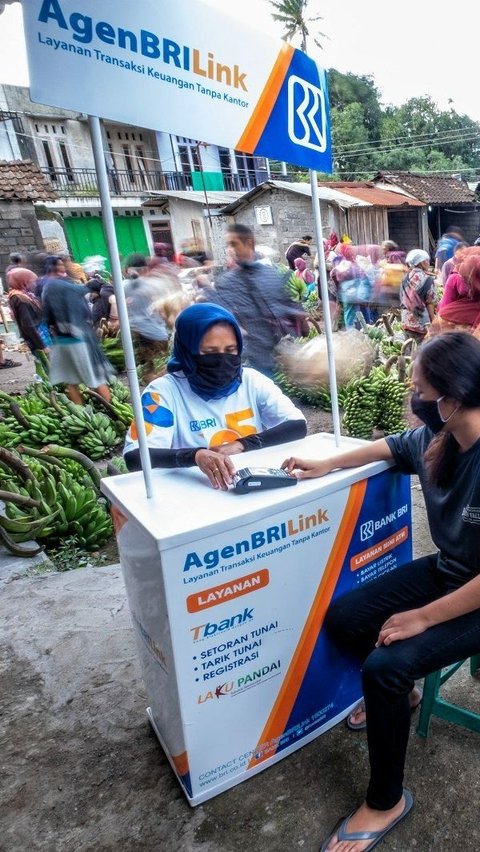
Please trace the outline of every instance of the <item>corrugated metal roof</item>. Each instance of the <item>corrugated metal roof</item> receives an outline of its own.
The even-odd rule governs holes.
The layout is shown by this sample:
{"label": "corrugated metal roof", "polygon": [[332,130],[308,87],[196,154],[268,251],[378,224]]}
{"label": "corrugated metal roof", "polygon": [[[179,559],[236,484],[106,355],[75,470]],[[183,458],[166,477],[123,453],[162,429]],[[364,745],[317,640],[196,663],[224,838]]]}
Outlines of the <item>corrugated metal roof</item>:
{"label": "corrugated metal roof", "polygon": [[[320,200],[330,201],[338,204],[343,207],[360,206],[368,206],[369,202],[365,202],[361,199],[355,199],[345,192],[332,187],[328,184],[321,182],[318,185],[318,191]],[[275,187],[311,197],[311,188],[309,183],[298,182],[294,183],[272,180],[267,183]]]}
{"label": "corrugated metal roof", "polygon": [[426,206],[424,202],[417,199],[399,193],[377,188],[374,184],[357,182],[353,183],[343,182],[335,182],[328,185],[341,188],[344,193],[359,199],[370,203],[374,206],[379,206],[388,208],[401,206],[422,207]]}
{"label": "corrugated metal roof", "polygon": [[30,160],[23,161],[0,161],[0,199],[8,201],[26,200],[33,201],[56,200],[58,196],[38,166]]}
{"label": "corrugated metal roof", "polygon": [[[311,191],[310,184],[305,182],[292,182],[276,180],[270,180],[256,187],[243,195],[223,210],[223,213],[227,215],[232,214],[240,207],[248,203],[271,189],[277,189],[304,196],[311,198]],[[370,206],[369,203],[352,197],[340,191],[319,183],[319,197],[321,201],[333,203],[343,208]]]}
{"label": "corrugated metal roof", "polygon": [[[171,191],[161,191],[151,197],[143,202],[142,206],[152,206],[170,198],[188,201],[200,204],[205,204],[205,192],[195,190],[187,191]],[[207,191],[208,204],[219,207],[223,207],[240,198],[244,193],[240,192],[226,191]]]}
{"label": "corrugated metal roof", "polygon": [[472,204],[477,200],[474,194],[465,183],[456,178],[445,176],[425,175],[400,171],[381,171],[374,177],[374,182],[391,183],[404,189],[413,196],[427,204],[441,205],[450,204]]}

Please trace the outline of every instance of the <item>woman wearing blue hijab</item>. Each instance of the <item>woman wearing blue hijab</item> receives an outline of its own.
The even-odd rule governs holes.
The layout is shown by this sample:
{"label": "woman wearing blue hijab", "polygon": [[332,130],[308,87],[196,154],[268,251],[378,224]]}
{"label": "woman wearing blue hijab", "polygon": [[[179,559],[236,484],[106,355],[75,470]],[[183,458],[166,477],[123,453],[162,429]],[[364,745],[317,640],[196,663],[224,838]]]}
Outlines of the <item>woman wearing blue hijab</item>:
{"label": "woman wearing blue hijab", "polygon": [[[241,330],[233,315],[222,307],[213,304],[199,303],[191,306],[179,314],[176,321],[173,351],[167,366],[167,374],[151,382],[142,395],[143,412],[152,465],[164,468],[198,466],[208,477],[214,488],[227,489],[235,470],[230,455],[299,439],[306,435],[306,424],[303,415],[269,378],[251,368],[241,366],[243,343]],[[126,464],[131,471],[141,468],[135,423],[127,434],[124,452]]]}

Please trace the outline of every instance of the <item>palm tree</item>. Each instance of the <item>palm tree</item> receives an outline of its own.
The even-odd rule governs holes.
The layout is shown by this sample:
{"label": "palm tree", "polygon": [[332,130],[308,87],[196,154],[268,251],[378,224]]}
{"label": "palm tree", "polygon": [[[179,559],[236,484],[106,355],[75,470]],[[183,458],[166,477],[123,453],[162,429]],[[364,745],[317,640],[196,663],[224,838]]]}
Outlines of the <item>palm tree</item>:
{"label": "palm tree", "polygon": [[[272,13],[273,19],[280,22],[284,26],[285,30],[283,37],[286,40],[291,40],[299,34],[301,37],[301,50],[306,53],[307,47],[307,38],[310,34],[308,25],[323,19],[321,16],[306,18],[305,14],[307,10],[308,0],[269,0],[276,11]],[[316,36],[312,36],[314,44],[321,49],[322,45]],[[324,33],[318,31],[317,36],[326,37]]]}

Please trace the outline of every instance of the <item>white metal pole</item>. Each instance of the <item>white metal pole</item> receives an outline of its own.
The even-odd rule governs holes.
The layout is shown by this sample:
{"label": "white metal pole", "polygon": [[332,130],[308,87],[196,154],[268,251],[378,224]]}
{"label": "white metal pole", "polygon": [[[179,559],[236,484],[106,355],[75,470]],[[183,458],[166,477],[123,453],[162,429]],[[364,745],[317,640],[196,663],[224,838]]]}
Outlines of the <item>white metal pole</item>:
{"label": "white metal pole", "polygon": [[323,235],[320,204],[316,171],[310,170],[310,180],[315,227],[315,234],[317,246],[321,298],[323,309],[324,325],[327,347],[330,391],[332,405],[333,427],[336,446],[340,446],[340,419],[333,342],[333,335],[330,311],[327,278],[327,273],[323,248]]}
{"label": "white metal pole", "polygon": [[98,182],[104,227],[110,261],[119,320],[127,374],[131,395],[147,498],[152,498],[152,470],[142,409],[140,389],[138,379],[123,283],[113,212],[111,203],[103,145],[100,121],[98,117],[90,116],[88,118],[96,171]]}

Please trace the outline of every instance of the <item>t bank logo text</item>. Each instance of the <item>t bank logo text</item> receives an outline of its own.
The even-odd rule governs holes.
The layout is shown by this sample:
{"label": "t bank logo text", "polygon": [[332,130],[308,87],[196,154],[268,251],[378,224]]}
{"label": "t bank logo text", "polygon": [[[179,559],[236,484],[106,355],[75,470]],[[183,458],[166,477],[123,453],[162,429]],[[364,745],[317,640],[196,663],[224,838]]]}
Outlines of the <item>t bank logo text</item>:
{"label": "t bank logo text", "polygon": [[230,617],[224,619],[218,622],[208,622],[191,628],[190,632],[192,633],[194,641],[209,638],[237,626],[242,626],[249,622],[253,619],[253,608],[245,608],[242,612]]}

